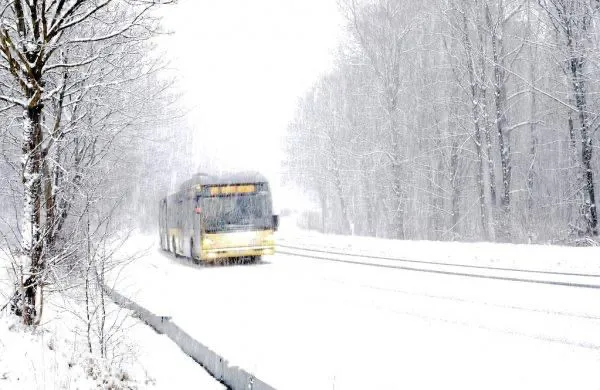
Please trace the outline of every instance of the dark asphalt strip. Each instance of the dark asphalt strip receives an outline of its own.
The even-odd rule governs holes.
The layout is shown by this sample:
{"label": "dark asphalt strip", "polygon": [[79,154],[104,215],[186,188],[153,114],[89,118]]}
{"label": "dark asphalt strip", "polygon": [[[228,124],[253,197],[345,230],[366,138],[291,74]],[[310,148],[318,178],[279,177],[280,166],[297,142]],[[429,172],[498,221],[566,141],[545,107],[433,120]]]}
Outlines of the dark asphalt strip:
{"label": "dark asphalt strip", "polygon": [[[368,266],[391,269],[396,269],[417,272],[466,277],[516,282],[540,284],[569,287],[593,289],[600,289],[600,285],[568,282],[541,280],[522,278],[477,274],[462,272],[447,271],[430,269],[419,268],[404,266],[400,266],[372,263],[348,260],[336,259],[320,256],[289,252],[279,250],[276,252],[293,256],[309,258],[334,262]],[[435,264],[429,263],[414,261],[410,262],[429,264]],[[480,267],[495,270],[502,270],[497,268],[492,268]],[[364,258],[378,258],[367,256],[361,256]],[[304,251],[312,251],[299,248],[298,249]],[[318,251],[324,253],[331,253],[324,251]],[[281,245],[279,247],[285,247]]]}
{"label": "dark asphalt strip", "polygon": [[365,258],[380,260],[394,261],[407,263],[420,264],[436,265],[454,267],[459,267],[475,269],[485,269],[503,271],[531,273],[565,276],[588,277],[596,277],[600,278],[600,274],[590,274],[572,273],[548,271],[536,270],[532,270],[513,268],[492,267],[463,264],[458,264],[438,262],[405,259],[397,258],[393,258],[373,255],[354,253],[348,253],[319,249],[303,248],[294,246],[278,244],[279,247],[298,250],[320,253]]}

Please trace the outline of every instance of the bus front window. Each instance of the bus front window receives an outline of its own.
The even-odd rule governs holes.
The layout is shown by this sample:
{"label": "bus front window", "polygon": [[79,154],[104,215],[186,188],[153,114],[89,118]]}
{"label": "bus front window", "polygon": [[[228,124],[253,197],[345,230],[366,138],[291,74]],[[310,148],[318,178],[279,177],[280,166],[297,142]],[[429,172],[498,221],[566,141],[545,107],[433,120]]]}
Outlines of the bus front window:
{"label": "bus front window", "polygon": [[258,229],[267,229],[272,227],[271,215],[272,213],[268,194],[255,194],[251,195],[246,195],[215,197],[207,198],[202,199],[202,210],[206,232]]}

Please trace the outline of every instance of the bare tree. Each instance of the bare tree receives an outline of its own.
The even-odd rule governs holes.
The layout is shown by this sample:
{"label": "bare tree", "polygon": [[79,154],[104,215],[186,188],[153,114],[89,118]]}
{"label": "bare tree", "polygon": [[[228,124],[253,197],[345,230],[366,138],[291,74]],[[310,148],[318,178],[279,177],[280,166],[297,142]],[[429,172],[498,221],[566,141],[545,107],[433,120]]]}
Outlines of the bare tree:
{"label": "bare tree", "polygon": [[[338,205],[343,200],[349,222],[359,227],[353,232],[399,238],[573,242],[573,232],[588,238],[597,236],[597,218],[593,172],[599,161],[593,151],[600,115],[598,61],[600,42],[597,37],[598,3],[590,0],[434,0],[416,3],[406,0],[340,0],[340,9],[346,17],[347,35],[339,50],[335,69],[314,84],[335,99],[316,98],[315,89],[300,102],[297,118],[290,127],[290,167],[310,163],[312,168],[303,170],[300,185],[315,190],[322,201],[323,217],[340,226],[346,224]],[[314,136],[324,129],[332,129],[326,141]],[[335,166],[339,168],[326,172],[321,168]],[[326,158],[339,156],[334,165]]]}
{"label": "bare tree", "polygon": [[596,119],[590,115],[590,99],[588,66],[592,56],[597,55],[591,51],[590,43],[593,39],[594,20],[596,22],[600,6],[597,1],[583,0],[540,0],[539,4],[546,13],[552,26],[556,30],[565,58],[565,72],[568,76],[569,83],[572,89],[572,96],[575,103],[575,110],[579,121],[581,141],[580,159],[583,182],[584,203],[582,207],[582,215],[585,221],[584,234],[598,235],[598,222],[592,162],[593,154],[593,136]]}
{"label": "bare tree", "polygon": [[[15,297],[15,311],[22,315],[25,324],[38,323],[41,317],[43,288],[49,257],[45,244],[52,244],[65,218],[65,204],[58,206],[52,197],[57,192],[56,184],[60,177],[58,163],[51,167],[51,155],[56,163],[64,152],[64,135],[69,132],[78,133],[81,129],[80,123],[70,129],[63,126],[65,99],[69,99],[71,114],[77,115],[77,94],[81,98],[96,91],[101,87],[114,86],[127,81],[118,77],[110,77],[98,63],[103,63],[115,73],[115,68],[110,66],[113,59],[117,59],[129,43],[142,41],[156,34],[157,22],[149,13],[154,7],[165,2],[136,0],[120,1],[113,0],[40,1],[5,0],[1,6],[0,42],[2,81],[0,99],[10,107],[16,106],[23,110],[23,126],[21,146],[23,197],[19,270],[22,276],[20,288]],[[83,146],[76,135],[74,161],[79,162],[94,145]],[[89,127],[97,124],[91,116],[70,117],[70,122],[86,121]],[[50,114],[54,114],[53,120],[49,120]]]}

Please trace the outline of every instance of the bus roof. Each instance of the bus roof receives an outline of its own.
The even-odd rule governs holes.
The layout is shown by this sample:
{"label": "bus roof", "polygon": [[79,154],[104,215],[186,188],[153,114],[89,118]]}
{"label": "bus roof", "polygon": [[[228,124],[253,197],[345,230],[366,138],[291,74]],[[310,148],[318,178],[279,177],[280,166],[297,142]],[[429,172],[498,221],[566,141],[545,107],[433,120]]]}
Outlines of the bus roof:
{"label": "bus roof", "polygon": [[216,185],[239,184],[262,183],[267,182],[267,178],[258,172],[252,171],[246,171],[242,172],[235,172],[216,175],[201,173],[197,173],[190,179],[186,181],[180,186],[180,190],[184,190],[196,185]]}

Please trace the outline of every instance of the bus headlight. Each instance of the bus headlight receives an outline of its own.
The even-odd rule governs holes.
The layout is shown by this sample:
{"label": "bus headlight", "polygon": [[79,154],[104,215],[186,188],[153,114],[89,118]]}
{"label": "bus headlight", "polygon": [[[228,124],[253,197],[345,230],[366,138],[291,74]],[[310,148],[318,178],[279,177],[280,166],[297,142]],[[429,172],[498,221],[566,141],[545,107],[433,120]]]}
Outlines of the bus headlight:
{"label": "bus headlight", "polygon": [[275,242],[273,234],[269,234],[265,236],[263,240],[263,245],[268,246],[274,246]]}
{"label": "bus headlight", "polygon": [[205,248],[209,248],[213,246],[214,242],[214,241],[209,238],[204,238],[202,242],[202,247]]}

